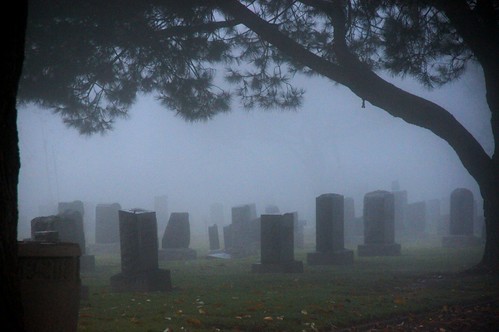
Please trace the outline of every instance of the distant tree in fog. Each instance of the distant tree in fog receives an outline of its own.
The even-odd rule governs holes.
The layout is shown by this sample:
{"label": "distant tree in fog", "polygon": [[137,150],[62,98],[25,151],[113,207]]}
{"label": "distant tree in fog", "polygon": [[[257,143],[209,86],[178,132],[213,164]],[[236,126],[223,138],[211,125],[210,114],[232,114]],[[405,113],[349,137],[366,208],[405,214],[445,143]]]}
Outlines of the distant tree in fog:
{"label": "distant tree in fog", "polygon": [[[139,94],[153,94],[168,108],[189,121],[206,120],[231,109],[231,99],[236,98],[247,108],[265,108],[292,109],[299,108],[304,91],[291,85],[294,74],[320,75],[349,88],[366,107],[373,105],[407,122],[427,129],[447,142],[454,150],[464,166],[477,182],[483,198],[487,234],[485,250],[479,267],[498,270],[499,263],[499,54],[498,1],[435,0],[417,1],[377,0],[336,1],[314,0],[239,1],[233,0],[135,1],[70,1],[50,2],[29,0],[29,15],[26,38],[25,60],[18,98],[20,102],[35,103],[51,109],[62,117],[64,122],[86,135],[111,129],[115,119],[125,116]],[[404,91],[376,74],[382,72],[414,78],[426,87],[438,87],[461,76],[470,60],[480,64],[483,69],[495,149],[491,158],[475,138],[448,111],[432,102]],[[15,201],[2,201],[2,209],[15,210]],[[1,234],[3,242],[13,244],[12,235]],[[217,83],[223,74],[231,90]],[[17,221],[8,216],[4,223],[11,225]]]}

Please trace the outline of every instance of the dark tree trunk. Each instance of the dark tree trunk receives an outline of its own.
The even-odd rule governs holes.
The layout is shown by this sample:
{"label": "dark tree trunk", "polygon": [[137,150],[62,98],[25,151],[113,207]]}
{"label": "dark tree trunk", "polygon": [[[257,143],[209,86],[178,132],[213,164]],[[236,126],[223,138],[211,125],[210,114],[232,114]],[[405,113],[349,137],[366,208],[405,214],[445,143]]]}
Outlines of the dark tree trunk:
{"label": "dark tree trunk", "polygon": [[22,306],[17,270],[17,222],[18,218],[17,201],[17,193],[18,177],[20,168],[18,142],[16,100],[18,85],[21,73],[24,56],[24,46],[27,10],[27,1],[17,1],[11,3],[9,9],[4,8],[2,16],[3,47],[0,63],[1,68],[0,103],[0,247],[0,325],[2,329],[6,328],[10,331],[23,331]]}
{"label": "dark tree trunk", "polygon": [[499,187],[491,188],[490,193],[483,193],[484,203],[484,212],[486,232],[486,241],[485,248],[482,259],[478,267],[479,270],[492,271],[498,274],[499,270]]}

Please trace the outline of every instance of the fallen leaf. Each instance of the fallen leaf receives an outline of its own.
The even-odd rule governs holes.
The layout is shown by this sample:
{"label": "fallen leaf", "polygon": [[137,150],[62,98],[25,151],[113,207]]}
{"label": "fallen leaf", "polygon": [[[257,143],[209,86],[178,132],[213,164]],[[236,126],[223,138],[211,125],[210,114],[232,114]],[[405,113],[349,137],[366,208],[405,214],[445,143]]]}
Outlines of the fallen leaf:
{"label": "fallen leaf", "polygon": [[394,303],[398,305],[402,305],[406,304],[406,300],[402,297],[398,296],[396,296],[393,301]]}
{"label": "fallen leaf", "polygon": [[306,315],[308,315],[308,312],[305,310],[301,310],[301,314]]}
{"label": "fallen leaf", "polygon": [[202,325],[201,321],[199,319],[190,317],[186,319],[187,324],[191,325],[195,327],[201,327]]}
{"label": "fallen leaf", "polygon": [[273,318],[269,316],[265,317],[264,316],[263,320],[268,321],[273,321]]}

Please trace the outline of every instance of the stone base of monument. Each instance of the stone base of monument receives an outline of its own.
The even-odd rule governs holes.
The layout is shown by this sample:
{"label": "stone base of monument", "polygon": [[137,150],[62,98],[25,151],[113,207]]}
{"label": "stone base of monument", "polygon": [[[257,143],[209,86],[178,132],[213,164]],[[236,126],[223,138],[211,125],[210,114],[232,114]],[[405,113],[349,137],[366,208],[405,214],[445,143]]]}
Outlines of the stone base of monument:
{"label": "stone base of monument", "polygon": [[401,254],[401,245],[396,243],[391,244],[367,244],[359,245],[357,252],[358,256],[397,256]]}
{"label": "stone base of monument", "polygon": [[31,332],[68,331],[68,332],[77,331],[81,286],[79,266],[80,247],[75,243],[42,243],[34,242],[18,242],[19,271],[21,294],[24,316],[25,331]]}
{"label": "stone base of monument", "polygon": [[474,246],[479,246],[483,244],[483,240],[479,238],[472,235],[450,235],[448,236],[444,236],[442,239],[442,245],[443,247],[452,248],[458,248]]}
{"label": "stone base of monument", "polygon": [[252,264],[252,272],[257,273],[304,273],[303,263],[300,261],[290,261],[292,262],[280,263],[281,264],[258,263]]}
{"label": "stone base of monument", "polygon": [[330,252],[315,252],[307,254],[307,264],[312,265],[344,265],[353,264],[354,258],[354,251],[350,250],[345,249],[345,250]]}
{"label": "stone base of monument", "polygon": [[161,261],[168,261],[189,260],[196,259],[197,257],[197,253],[194,249],[188,248],[169,248],[167,249],[163,248],[158,251],[158,260]]}
{"label": "stone base of monument", "polygon": [[95,256],[93,255],[83,255],[81,256],[80,257],[80,271],[85,273],[86,272],[94,272],[95,270]]}
{"label": "stone base of monument", "polygon": [[110,278],[110,287],[112,292],[142,292],[165,291],[170,291],[172,288],[170,270],[156,269],[157,270],[146,271],[133,274],[118,273]]}

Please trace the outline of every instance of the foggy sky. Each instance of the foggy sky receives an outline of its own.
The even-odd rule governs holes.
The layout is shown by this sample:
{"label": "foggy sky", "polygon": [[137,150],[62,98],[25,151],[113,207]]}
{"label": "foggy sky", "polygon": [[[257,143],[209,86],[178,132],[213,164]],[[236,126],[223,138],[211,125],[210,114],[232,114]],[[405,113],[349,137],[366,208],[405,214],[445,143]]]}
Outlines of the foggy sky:
{"label": "foggy sky", "polygon": [[[307,90],[302,108],[296,112],[255,110],[248,112],[235,106],[231,113],[219,115],[209,122],[187,123],[149,97],[144,97],[131,109],[129,119],[117,120],[114,130],[104,135],[80,136],[76,130],[65,127],[60,118],[47,110],[31,107],[19,109],[18,122],[21,159],[19,186],[19,204],[21,223],[40,215],[39,206],[64,201],[80,200],[94,204],[118,202],[125,209],[138,207],[153,210],[155,196],[168,195],[169,212],[190,212],[191,225],[203,227],[209,218],[209,208],[212,203],[221,202],[225,207],[226,223],[230,223],[230,207],[255,202],[260,215],[268,203],[278,205],[282,213],[296,211],[311,224],[315,224],[315,197],[324,193],[338,193],[355,199],[357,215],[361,215],[363,194],[379,189],[390,190],[392,182],[398,179],[401,189],[408,190],[409,202],[438,198],[442,200],[443,214],[451,191],[458,187],[467,187],[473,191],[476,199],[480,199],[478,188],[448,144],[427,130],[410,125],[367,103],[365,108],[361,108],[362,101],[347,89],[320,78],[307,78],[296,82]],[[397,83],[401,87],[431,100],[449,110],[474,135],[490,154],[493,149],[489,112],[486,103],[481,71],[471,67],[467,76],[442,88],[427,92],[409,80]],[[96,211],[86,211],[92,217]]]}

